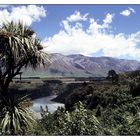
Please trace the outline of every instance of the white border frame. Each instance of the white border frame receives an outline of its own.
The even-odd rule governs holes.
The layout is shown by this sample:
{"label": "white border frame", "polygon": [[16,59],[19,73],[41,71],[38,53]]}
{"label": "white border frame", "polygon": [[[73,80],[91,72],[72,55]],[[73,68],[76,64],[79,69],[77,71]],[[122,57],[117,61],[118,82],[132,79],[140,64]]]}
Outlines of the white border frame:
{"label": "white border frame", "polygon": [[140,4],[140,0],[0,0],[0,4]]}

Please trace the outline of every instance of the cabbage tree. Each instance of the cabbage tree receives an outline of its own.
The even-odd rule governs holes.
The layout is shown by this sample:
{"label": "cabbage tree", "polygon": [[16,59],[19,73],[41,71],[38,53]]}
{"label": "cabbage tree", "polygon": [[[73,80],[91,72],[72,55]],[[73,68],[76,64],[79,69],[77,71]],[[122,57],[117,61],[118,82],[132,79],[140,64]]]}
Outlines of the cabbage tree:
{"label": "cabbage tree", "polygon": [[[9,94],[8,90],[10,83],[14,77],[20,74],[21,74],[21,70],[22,68],[26,68],[29,66],[33,68],[34,69],[41,65],[45,65],[45,63],[47,59],[47,54],[42,51],[43,48],[40,41],[35,34],[35,32],[29,27],[24,25],[20,22],[18,23],[14,23],[13,21],[8,23],[4,23],[0,28],[0,100],[4,106],[1,109],[1,111],[8,111],[0,114],[5,114],[6,118],[5,119],[10,121],[10,119],[12,119],[11,121],[18,122],[18,120],[14,120],[12,116],[17,115],[14,113],[18,110],[24,114],[23,116],[19,115],[21,117],[17,117],[23,119],[26,111],[23,111],[20,106],[20,109],[18,109],[20,102],[13,102],[13,101],[10,94]],[[5,124],[4,118],[1,118],[3,119],[2,124]],[[14,135],[14,130],[12,127],[12,132]],[[3,125],[7,128],[8,126]],[[17,131],[17,126],[16,129]]]}

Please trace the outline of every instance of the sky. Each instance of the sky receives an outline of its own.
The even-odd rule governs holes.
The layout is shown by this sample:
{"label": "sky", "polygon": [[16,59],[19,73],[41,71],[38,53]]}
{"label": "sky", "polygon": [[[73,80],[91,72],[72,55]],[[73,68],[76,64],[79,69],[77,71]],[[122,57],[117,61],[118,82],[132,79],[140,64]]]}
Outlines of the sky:
{"label": "sky", "polygon": [[31,26],[41,41],[45,51],[49,53],[61,53],[65,55],[74,54],[83,54],[83,55],[96,57],[105,56],[119,58],[140,60],[140,5],[0,5],[0,25],[5,22],[14,20],[16,22],[21,21],[27,26]]}

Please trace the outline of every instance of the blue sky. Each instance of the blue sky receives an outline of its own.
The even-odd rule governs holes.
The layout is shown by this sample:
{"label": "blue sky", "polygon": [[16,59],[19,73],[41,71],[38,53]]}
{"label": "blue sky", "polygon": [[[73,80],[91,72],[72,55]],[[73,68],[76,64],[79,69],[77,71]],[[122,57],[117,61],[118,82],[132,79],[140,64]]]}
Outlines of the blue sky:
{"label": "blue sky", "polygon": [[1,18],[0,25],[7,20],[9,21],[12,20],[16,21],[21,20],[28,26],[30,26],[34,29],[41,40],[43,45],[48,47],[43,50],[52,53],[73,54],[78,53],[89,56],[107,56],[119,58],[131,59],[135,59],[140,60],[140,5],[1,5],[0,8],[0,20]]}
{"label": "blue sky", "polygon": [[[47,9],[47,17],[44,19],[39,23],[34,23],[33,25],[34,29],[38,32],[41,38],[43,38],[47,36],[45,35],[49,36],[54,34],[60,30],[60,26],[59,23],[68,16],[73,14],[76,11],[80,11],[81,14],[89,13],[91,17],[95,17],[93,18],[98,19],[101,21],[107,13],[115,13],[116,15],[114,20],[112,24],[112,26],[114,29],[114,33],[118,33],[122,32],[127,34],[129,33],[138,32],[136,31],[140,30],[140,20],[137,19],[140,19],[140,5],[47,5],[43,7],[46,9]],[[130,7],[134,8],[137,13],[130,16],[126,17],[120,15],[120,12],[128,8],[129,7]],[[45,27],[46,27],[46,30],[43,29],[45,28],[40,28],[40,26]],[[51,30],[49,29],[47,28],[51,28]]]}

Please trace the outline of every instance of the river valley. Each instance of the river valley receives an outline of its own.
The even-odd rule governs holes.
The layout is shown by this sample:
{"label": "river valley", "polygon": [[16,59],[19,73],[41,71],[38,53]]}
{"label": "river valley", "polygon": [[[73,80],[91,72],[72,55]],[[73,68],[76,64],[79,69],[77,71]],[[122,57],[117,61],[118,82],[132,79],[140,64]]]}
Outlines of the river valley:
{"label": "river valley", "polygon": [[52,96],[48,96],[40,98],[33,100],[33,104],[31,108],[32,111],[35,112],[36,115],[35,116],[37,115],[38,118],[42,117],[40,116],[41,108],[42,107],[45,111],[46,109],[46,105],[47,107],[49,112],[53,113],[53,112],[57,110],[58,107],[64,107],[64,104],[55,102],[50,100],[52,100],[52,99],[57,97],[57,95],[50,95]]}

